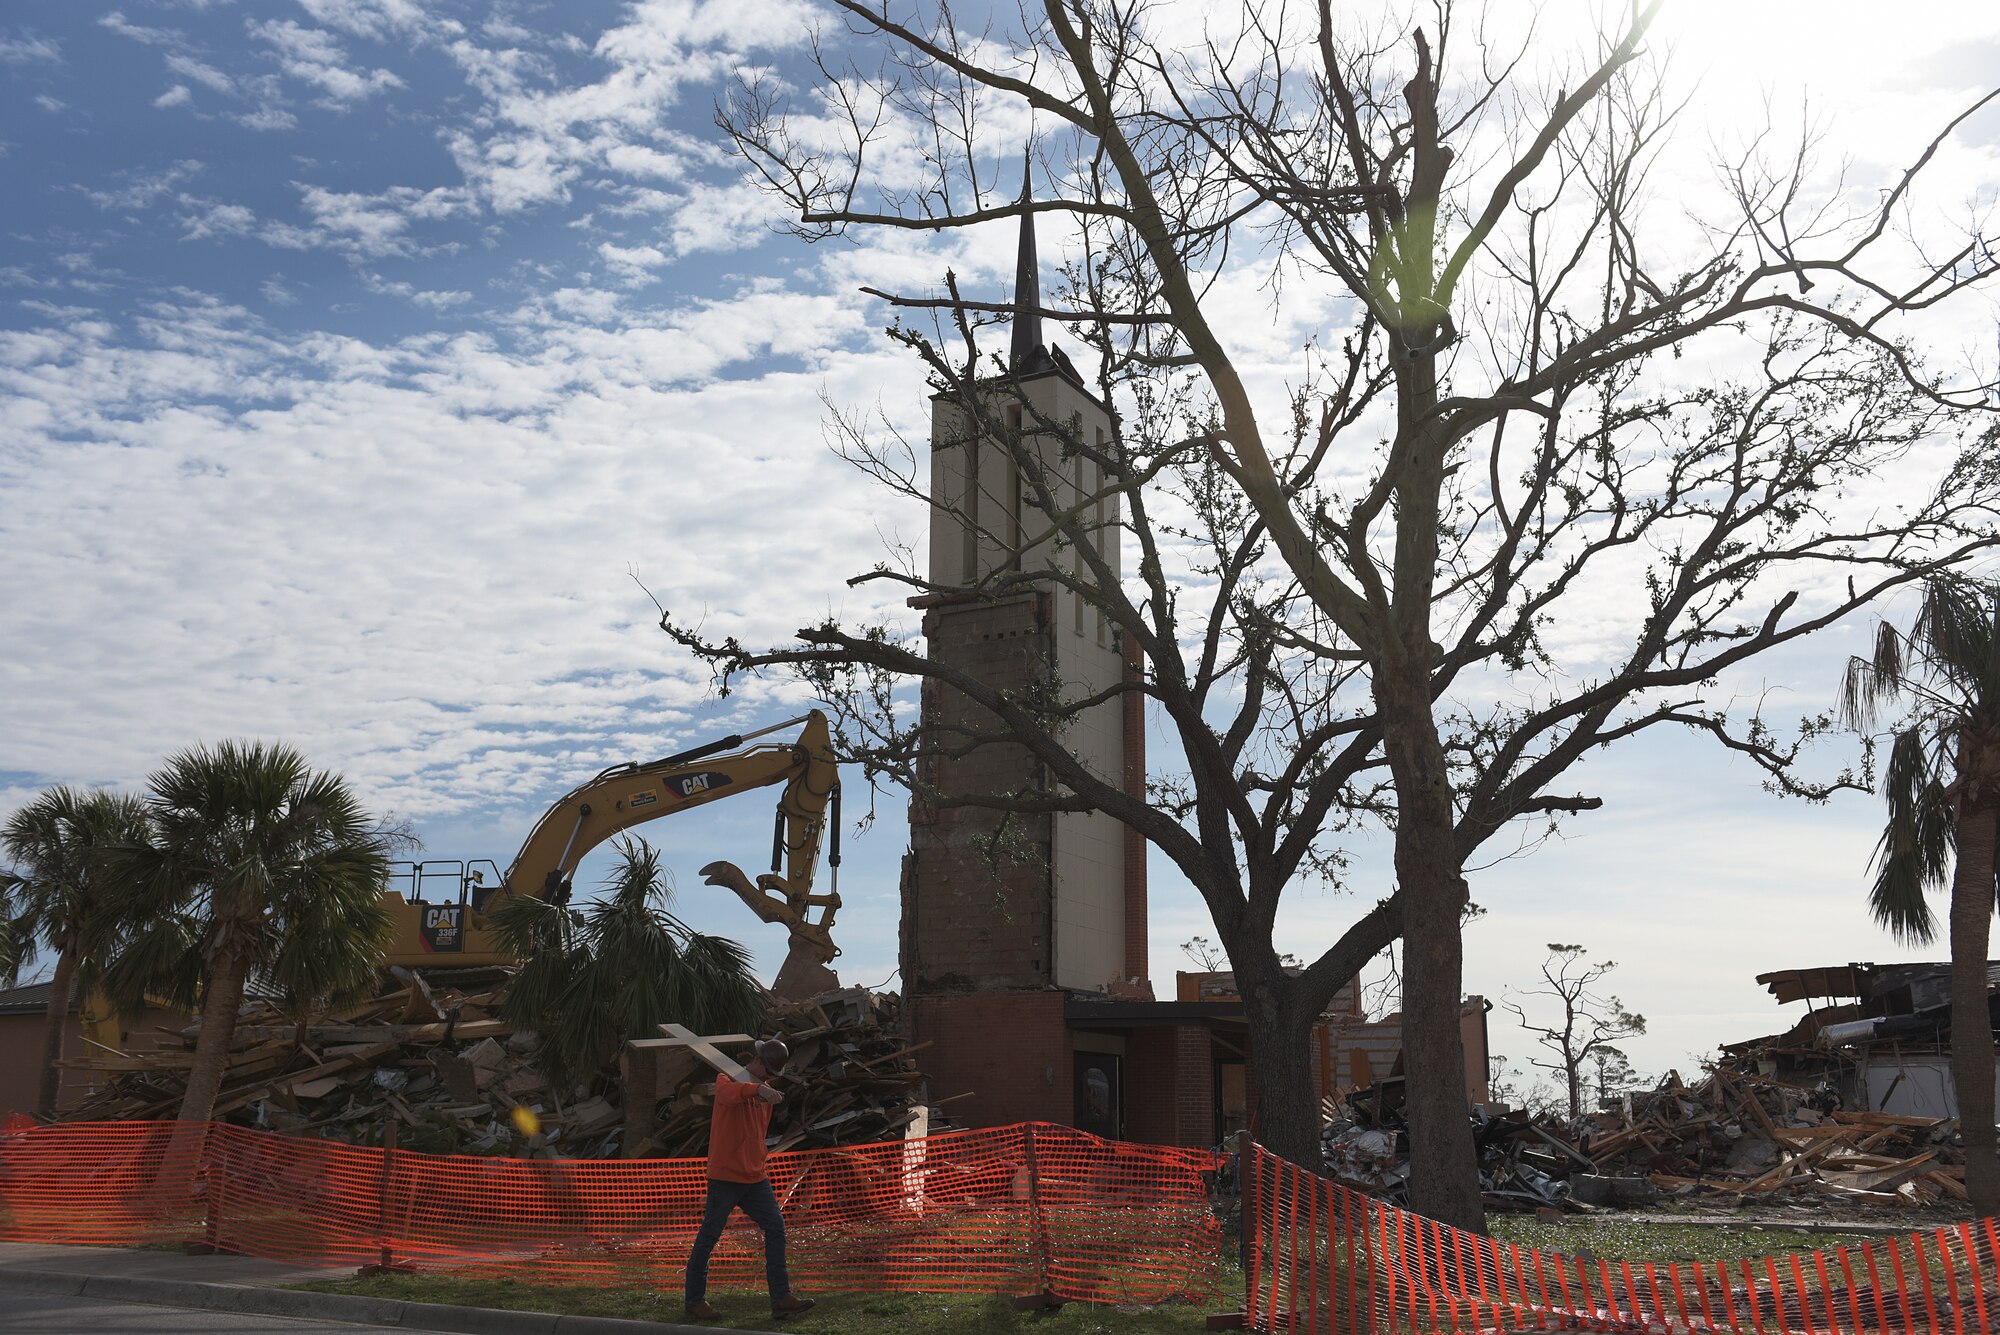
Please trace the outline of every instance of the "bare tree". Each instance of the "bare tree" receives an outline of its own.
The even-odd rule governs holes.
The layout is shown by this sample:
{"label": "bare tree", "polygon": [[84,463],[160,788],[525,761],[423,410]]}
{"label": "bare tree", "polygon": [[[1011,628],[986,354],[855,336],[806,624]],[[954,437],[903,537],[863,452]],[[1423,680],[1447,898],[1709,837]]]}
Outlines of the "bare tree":
{"label": "bare tree", "polygon": [[1228,964],[1227,954],[1206,936],[1197,935],[1181,945],[1181,950],[1198,969],[1204,972],[1226,971]]}
{"label": "bare tree", "polygon": [[1508,1064],[1511,1059],[1501,1053],[1488,1056],[1488,1081],[1490,1100],[1493,1104],[1526,1111],[1534,1118],[1553,1118],[1561,1115],[1561,1094],[1552,1085]]}
{"label": "bare tree", "polygon": [[[1058,301],[969,300],[947,274],[940,289],[877,294],[936,332],[894,331],[984,434],[1015,455],[1048,541],[1080,559],[1014,570],[978,592],[1036,580],[1079,592],[1136,643],[1151,667],[1139,690],[1180,740],[1187,761],[1153,804],[1089,776],[1063,745],[1061,695],[1005,694],[943,669],[903,632],[826,624],[766,652],[667,623],[725,674],[790,663],[825,690],[886,709],[900,680],[922,679],[973,703],[953,737],[885,726],[849,737],[922,799],[977,801],[1016,812],[1092,807],[1163,849],[1204,896],[1259,1035],[1259,1128],[1276,1151],[1310,1162],[1315,1131],[1302,1053],[1318,1000],[1400,929],[1418,1210],[1462,1227],[1482,1223],[1460,1071],[1461,926],[1469,865],[1496,838],[1524,838],[1599,799],[1563,789],[1583,756],[1662,727],[1691,729],[1760,765],[1778,790],[1822,798],[1866,776],[1809,784],[1793,776],[1798,747],[1830,726],[1822,717],[1782,735],[1724,680],[1759,656],[1992,543],[1996,489],[1985,386],[1970,371],[1955,385],[1932,370],[1904,321],[1927,315],[1993,273],[1994,256],[1978,234],[1916,229],[1911,201],[1936,148],[1988,96],[1911,153],[1913,165],[1859,195],[1815,170],[1811,144],[1762,141],[1721,164],[1721,185],[1704,195],[1661,191],[1650,178],[1679,109],[1645,50],[1659,0],[1550,74],[1534,41],[1467,32],[1450,0],[1369,31],[1336,20],[1330,0],[1206,13],[1198,32],[1167,7],[1045,0],[1011,33],[971,32],[931,1],[823,0],[847,27],[818,46],[811,101],[789,105],[776,81],[749,80],[720,115],[743,156],[815,239],[867,228],[943,232],[1029,216],[1063,220],[1070,260]],[[994,315],[1058,320],[1090,353],[1120,429],[1106,445],[1064,437],[1060,422],[1009,431],[995,403],[1007,366],[979,346]],[[1280,896],[1298,878],[1338,868],[1341,823],[1381,820],[1393,834],[1395,885],[1354,929],[1294,981],[1276,967]],[[921,793],[923,747],[1023,743],[1047,769],[1045,792]],[[1270,392],[1242,343],[1246,290],[1315,325],[1290,386]],[[1088,505],[1037,459],[1084,457],[1115,504],[1138,574],[1127,582],[1095,557]],[[1045,199],[1001,187],[990,121],[1038,126]],[[916,494],[893,452],[848,418],[837,429],[867,466]],[[881,568],[919,595],[939,595],[914,569]]]}
{"label": "bare tree", "polygon": [[[1297,884],[1343,887],[1342,836],[1391,814],[1373,718],[1347,709],[1341,687],[1356,668],[1323,653],[1323,623],[1304,605],[1285,567],[1268,559],[1268,534],[1205,448],[1186,443],[1185,416],[1203,406],[1170,386],[1118,422],[1118,437],[1100,446],[1073,422],[1049,417],[979,347],[979,325],[960,313],[961,361],[915,330],[894,331],[925,360],[938,393],[969,425],[966,440],[997,442],[1021,483],[1022,531],[998,534],[957,501],[929,496],[915,445],[868,421],[835,415],[836,446],[885,485],[977,529],[999,555],[973,589],[936,585],[913,569],[885,566],[855,578],[905,583],[921,597],[1005,599],[1031,589],[1061,589],[1104,615],[1111,633],[1143,647],[1150,669],[1103,692],[1087,692],[1047,671],[1017,688],[994,684],[931,655],[908,629],[826,623],[801,630],[799,647],[763,649],[717,639],[663,611],[661,626],[681,645],[712,662],[725,689],[735,675],[783,666],[795,670],[830,707],[837,749],[874,780],[907,787],[917,805],[984,817],[977,838],[995,863],[1035,855],[1026,823],[1055,812],[1104,811],[1162,850],[1206,900],[1254,1036],[1261,1135],[1296,1159],[1317,1151],[1319,1111],[1307,1057],[1312,1029],[1339,989],[1398,934],[1395,895],[1378,897],[1321,956],[1305,964],[1277,945],[1281,896]],[[1155,767],[1143,796],[1093,768],[1077,742],[1077,722],[1136,693],[1164,714],[1181,745],[1178,763]],[[940,783],[938,761],[1023,744],[1038,765],[1036,781],[1012,792],[961,791]],[[1140,590],[1126,591],[1105,561],[1098,503],[1115,497],[1118,529],[1139,549]],[[924,681],[932,708],[918,711],[903,686]]]}
{"label": "bare tree", "polygon": [[1567,1094],[1568,1115],[1573,1119],[1582,1115],[1587,1073],[1595,1067],[1599,1075],[1600,1095],[1607,1072],[1603,1062],[1614,1056],[1623,1062],[1624,1054],[1615,1046],[1624,1039],[1646,1033],[1645,1017],[1627,1009],[1619,998],[1593,992],[1594,985],[1616,967],[1615,961],[1586,962],[1582,945],[1549,943],[1550,954],[1540,971],[1545,986],[1524,990],[1519,996],[1549,998],[1557,1003],[1558,1015],[1551,1021],[1532,1020],[1519,1002],[1511,1000],[1502,1003],[1551,1055],[1548,1059],[1529,1056],[1529,1064],[1560,1077]]}

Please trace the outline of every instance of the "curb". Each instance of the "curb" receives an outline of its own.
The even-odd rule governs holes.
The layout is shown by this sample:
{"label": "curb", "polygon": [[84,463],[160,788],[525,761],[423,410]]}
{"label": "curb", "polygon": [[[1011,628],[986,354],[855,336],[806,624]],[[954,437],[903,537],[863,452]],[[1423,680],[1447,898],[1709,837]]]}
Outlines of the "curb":
{"label": "curb", "polygon": [[[313,1291],[187,1281],[0,1269],[0,1291],[52,1296],[83,1297],[193,1309],[302,1318],[471,1335],[715,1335],[716,1327],[601,1317],[424,1303]],[[735,1335],[775,1335],[771,1332],[738,1330]]]}

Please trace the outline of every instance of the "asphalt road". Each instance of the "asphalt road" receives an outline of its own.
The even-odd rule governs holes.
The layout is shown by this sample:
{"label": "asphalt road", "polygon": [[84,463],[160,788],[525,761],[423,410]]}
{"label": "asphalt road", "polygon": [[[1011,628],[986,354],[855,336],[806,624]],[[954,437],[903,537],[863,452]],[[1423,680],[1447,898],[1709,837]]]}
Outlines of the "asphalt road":
{"label": "asphalt road", "polygon": [[12,1335],[365,1335],[369,1332],[391,1332],[392,1327],[110,1302],[95,1298],[0,1292],[0,1330]]}

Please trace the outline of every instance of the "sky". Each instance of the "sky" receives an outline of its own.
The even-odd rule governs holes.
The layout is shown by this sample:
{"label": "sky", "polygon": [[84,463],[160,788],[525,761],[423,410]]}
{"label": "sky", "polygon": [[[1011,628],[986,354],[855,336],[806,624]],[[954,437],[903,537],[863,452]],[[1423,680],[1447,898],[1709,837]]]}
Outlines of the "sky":
{"label": "sky", "polygon": [[[432,856],[507,859],[546,804],[599,769],[794,715],[811,703],[782,682],[754,685],[724,703],[657,630],[653,598],[715,630],[768,641],[825,616],[905,615],[890,592],[844,583],[895,544],[922,544],[924,517],[836,459],[824,437],[829,404],[872,411],[916,434],[926,411],[920,370],[880,336],[888,315],[858,288],[933,284],[948,265],[971,291],[1006,292],[1014,239],[1005,226],[941,240],[875,236],[809,246],[783,234],[711,123],[716,99],[748,68],[795,78],[821,9],[804,0],[420,4],[413,0],[16,0],[0,18],[0,743],[0,811],[57,782],[135,787],[173,750],[234,735],[283,738],[350,776],[372,806],[409,817]],[[1606,803],[1554,841],[1474,874],[1466,986],[1494,1000],[1531,984],[1546,942],[1578,942],[1620,965],[1606,985],[1651,1021],[1633,1059],[1652,1072],[1793,1021],[1752,980],[1770,968],[1912,957],[1870,924],[1861,905],[1878,806],[1853,795],[1819,808],[1769,797],[1747,768],[1686,739],[1664,739],[1593,758],[1578,780]],[[1862,176],[1904,160],[2000,60],[2000,20],[1986,4],[1683,3],[1662,24],[1690,96],[1689,160],[1808,107],[1833,156]],[[838,935],[847,981],[894,986],[902,797],[884,792],[867,827],[848,831]],[[692,872],[717,855],[758,866],[770,816],[757,800],[722,804],[696,827],[655,824],[689,921],[745,940],[768,978],[784,943]],[[1762,665],[1752,688],[1811,712],[1827,704],[1860,624]],[[1194,896],[1155,860],[1151,964],[1161,985],[1190,963],[1179,943],[1211,931]],[[1948,206],[1992,203],[2000,124],[1989,117],[1940,156]],[[1286,933],[1310,954],[1373,899],[1302,892]],[[1241,338],[1290,347],[1296,316],[1251,303],[1239,312]],[[1588,9],[1553,3],[1540,19],[1552,42],[1580,40]],[[1494,1013],[1493,1048],[1520,1063],[1526,1040]],[[1360,882],[1383,867],[1381,848],[1360,848]]]}

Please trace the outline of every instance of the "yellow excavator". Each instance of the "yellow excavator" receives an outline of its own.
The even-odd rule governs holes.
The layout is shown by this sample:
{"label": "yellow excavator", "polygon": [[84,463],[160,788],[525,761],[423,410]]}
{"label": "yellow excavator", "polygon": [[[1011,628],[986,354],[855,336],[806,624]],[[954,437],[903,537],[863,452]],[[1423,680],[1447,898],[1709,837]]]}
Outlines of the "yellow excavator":
{"label": "yellow excavator", "polygon": [[[552,805],[536,824],[504,876],[490,860],[401,863],[383,899],[395,916],[396,931],[382,965],[410,969],[455,968],[517,962],[492,931],[485,912],[507,896],[526,895],[567,904],[576,868],[589,851],[626,829],[764,787],[780,784],[770,870],[753,881],[731,861],[714,861],[700,868],[706,883],[734,891],[763,921],[787,927],[790,950],[771,990],[781,998],[805,998],[839,986],[830,964],[838,954],[830,931],[838,906],[840,787],[825,715],[817,711],[645,763],[627,763],[608,768]],[[823,840],[828,843],[829,891],[815,894],[812,884]],[[803,724],[792,742],[747,744]],[[437,899],[425,898],[432,887],[445,892]]]}

